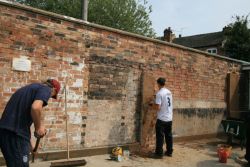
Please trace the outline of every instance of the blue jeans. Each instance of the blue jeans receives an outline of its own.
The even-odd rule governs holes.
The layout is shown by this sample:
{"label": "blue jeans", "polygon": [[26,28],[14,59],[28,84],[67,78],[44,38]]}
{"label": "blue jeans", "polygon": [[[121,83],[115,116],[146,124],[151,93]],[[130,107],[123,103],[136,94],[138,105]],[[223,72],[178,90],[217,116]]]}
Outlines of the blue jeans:
{"label": "blue jeans", "polygon": [[30,146],[30,142],[26,139],[23,138],[19,136],[15,133],[8,130],[0,129],[0,146],[1,150],[6,162],[7,167],[29,167],[29,158]]}

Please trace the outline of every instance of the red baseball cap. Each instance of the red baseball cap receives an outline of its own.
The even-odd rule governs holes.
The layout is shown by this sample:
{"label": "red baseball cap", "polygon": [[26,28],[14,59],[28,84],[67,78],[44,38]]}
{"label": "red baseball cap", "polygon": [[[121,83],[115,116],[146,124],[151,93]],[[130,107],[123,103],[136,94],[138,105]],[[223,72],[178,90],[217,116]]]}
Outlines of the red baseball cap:
{"label": "red baseball cap", "polygon": [[52,96],[52,98],[57,99],[57,96],[59,92],[61,87],[60,84],[57,80],[53,79],[51,79],[51,84],[55,90],[56,91],[56,95]]}

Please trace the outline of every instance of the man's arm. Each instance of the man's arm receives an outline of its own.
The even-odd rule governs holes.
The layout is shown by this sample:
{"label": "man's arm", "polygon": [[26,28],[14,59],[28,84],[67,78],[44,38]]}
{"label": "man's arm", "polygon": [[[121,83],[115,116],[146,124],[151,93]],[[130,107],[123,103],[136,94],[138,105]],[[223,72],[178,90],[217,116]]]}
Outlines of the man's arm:
{"label": "man's arm", "polygon": [[151,103],[150,104],[151,108],[157,110],[157,111],[160,110],[160,105],[159,104]]}
{"label": "man's arm", "polygon": [[36,130],[38,130],[41,126],[41,113],[43,105],[43,101],[41,100],[35,100],[32,105],[31,111],[31,115],[34,123],[35,129]]}
{"label": "man's arm", "polygon": [[42,120],[42,114],[43,102],[42,100],[35,100],[32,105],[31,112],[32,119],[34,123],[35,128],[35,132],[40,136],[44,136],[46,132],[46,131],[42,125],[41,120],[42,122],[41,118]]}
{"label": "man's arm", "polygon": [[159,109],[160,111],[160,104],[156,104],[156,101],[158,100],[155,100],[155,97],[158,98],[156,97],[158,96],[154,96],[154,99],[153,97],[149,103],[149,106],[153,109],[158,111]]}
{"label": "man's arm", "polygon": [[32,154],[34,147],[35,149],[35,144],[33,140],[31,139],[30,138],[30,142],[31,148],[30,146],[30,151]]}

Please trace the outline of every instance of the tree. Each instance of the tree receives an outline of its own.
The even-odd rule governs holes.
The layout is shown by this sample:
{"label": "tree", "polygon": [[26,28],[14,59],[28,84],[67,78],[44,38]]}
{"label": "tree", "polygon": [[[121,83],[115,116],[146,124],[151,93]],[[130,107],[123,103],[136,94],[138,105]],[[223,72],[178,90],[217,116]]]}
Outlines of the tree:
{"label": "tree", "polygon": [[81,0],[15,0],[18,2],[22,4],[23,4],[37,8],[48,11],[52,12],[69,16],[76,18],[81,18]]}
{"label": "tree", "polygon": [[223,32],[225,36],[226,41],[224,47],[224,49],[227,55],[229,55],[229,57],[246,61],[250,61],[250,30],[248,27],[249,22],[248,17],[249,16],[236,16],[235,18],[235,22],[230,24],[224,28]]}
{"label": "tree", "polygon": [[149,13],[152,11],[150,6],[148,9],[146,6],[147,5],[147,1],[142,1],[144,2],[133,0],[90,0],[89,9],[89,20],[99,24],[108,26],[127,31],[132,32],[143,35],[153,37],[155,34],[152,28],[151,29],[152,23],[149,18]]}
{"label": "tree", "polygon": [[[98,24],[126,31],[146,36],[151,37],[155,37],[155,33],[152,27],[152,23],[150,20],[149,15],[152,11],[152,7],[148,5],[147,0],[89,0],[88,21]],[[81,4],[82,0],[16,0],[17,2],[45,10],[69,16],[76,18],[81,18]]]}

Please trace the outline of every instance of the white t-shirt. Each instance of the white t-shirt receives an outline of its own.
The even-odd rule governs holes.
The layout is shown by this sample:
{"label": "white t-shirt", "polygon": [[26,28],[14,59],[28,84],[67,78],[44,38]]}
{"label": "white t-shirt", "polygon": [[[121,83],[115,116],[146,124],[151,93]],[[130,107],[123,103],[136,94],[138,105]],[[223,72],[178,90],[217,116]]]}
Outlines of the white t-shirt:
{"label": "white t-shirt", "polygon": [[172,98],[172,94],[169,90],[165,88],[161,88],[157,93],[156,95],[156,99],[155,103],[159,105],[160,105],[160,109],[157,114],[157,119],[159,119],[159,120],[167,122],[172,121],[173,113],[173,107]]}

